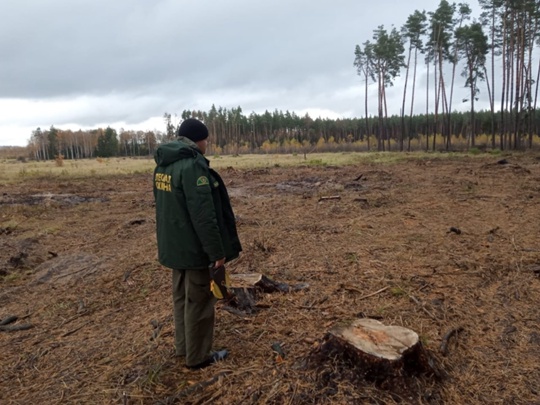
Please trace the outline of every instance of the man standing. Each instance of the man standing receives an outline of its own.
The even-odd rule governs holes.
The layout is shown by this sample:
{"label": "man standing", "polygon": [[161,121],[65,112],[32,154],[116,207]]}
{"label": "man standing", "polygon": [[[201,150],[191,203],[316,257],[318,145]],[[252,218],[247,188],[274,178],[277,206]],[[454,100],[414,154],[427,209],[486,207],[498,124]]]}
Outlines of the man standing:
{"label": "man standing", "polygon": [[159,262],[172,270],[174,320],[175,326],[175,347],[177,356],[185,356],[186,366],[191,369],[200,369],[225,358],[228,354],[228,350],[212,351],[214,324],[214,306],[216,301],[210,289],[209,264],[216,268],[239,256],[241,248],[236,228],[234,215],[225,186],[220,176],[209,167],[209,161],[204,157],[207,147],[208,129],[201,121],[191,118],[183,121],[177,131],[177,139],[159,147],[155,155],[156,167],[154,173],[154,194],[156,205],[156,219]]}

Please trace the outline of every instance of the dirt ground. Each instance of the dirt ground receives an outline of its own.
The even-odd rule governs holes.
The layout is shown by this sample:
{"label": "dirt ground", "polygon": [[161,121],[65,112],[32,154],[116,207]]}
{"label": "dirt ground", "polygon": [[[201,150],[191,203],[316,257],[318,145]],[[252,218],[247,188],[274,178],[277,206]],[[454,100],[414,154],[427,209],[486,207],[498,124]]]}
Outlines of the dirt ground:
{"label": "dirt ground", "polygon": [[[338,404],[391,403],[438,404],[540,404],[540,219],[540,156],[515,154],[503,156],[411,159],[394,164],[363,164],[342,167],[316,166],[238,170],[231,168],[220,170],[231,195],[245,252],[228,268],[234,273],[260,272],[275,280],[291,284],[308,283],[310,289],[289,293],[263,294],[257,314],[235,315],[217,304],[215,348],[227,347],[232,354],[226,361],[200,371],[186,371],[181,358],[174,358],[170,271],[157,264],[151,174],[66,180],[30,179],[2,186],[0,197],[0,321],[15,315],[19,319],[9,325],[23,330],[0,331],[0,404],[267,404],[333,403]],[[404,326],[417,332],[442,373],[439,379],[427,374],[413,378],[405,390],[356,377],[348,364],[336,356],[314,365],[306,360],[317,351],[328,328],[360,317],[374,317],[386,324]],[[446,333],[460,329],[449,340],[446,356],[440,347]],[[277,356],[271,346],[280,343],[285,358]]]}

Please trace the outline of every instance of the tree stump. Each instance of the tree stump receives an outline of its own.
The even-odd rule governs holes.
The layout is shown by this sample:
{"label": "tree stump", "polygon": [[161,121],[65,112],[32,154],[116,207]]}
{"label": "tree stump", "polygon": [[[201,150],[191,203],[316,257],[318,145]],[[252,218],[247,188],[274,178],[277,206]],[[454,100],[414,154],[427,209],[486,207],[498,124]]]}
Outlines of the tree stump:
{"label": "tree stump", "polygon": [[257,310],[257,306],[256,302],[261,293],[287,292],[296,291],[308,288],[307,284],[290,285],[272,280],[262,274],[256,273],[251,274],[229,274],[231,286],[229,289],[233,296],[227,303],[227,305],[249,314]]}
{"label": "tree stump", "polygon": [[433,361],[422,346],[417,333],[409,329],[398,326],[387,326],[377,320],[367,318],[356,320],[348,326],[338,326],[332,329],[325,337],[324,342],[318,351],[324,356],[334,358],[340,356],[350,368],[354,369],[358,377],[373,381],[380,381],[425,373],[437,374]]}

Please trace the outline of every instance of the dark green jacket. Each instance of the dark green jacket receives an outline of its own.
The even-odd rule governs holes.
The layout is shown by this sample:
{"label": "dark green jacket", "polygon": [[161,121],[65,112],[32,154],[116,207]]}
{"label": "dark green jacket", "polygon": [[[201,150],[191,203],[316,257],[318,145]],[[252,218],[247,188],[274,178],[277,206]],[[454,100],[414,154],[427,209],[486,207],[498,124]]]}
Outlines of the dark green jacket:
{"label": "dark green jacket", "polygon": [[158,148],[155,155],[156,167],[154,171],[154,194],[156,205],[156,219],[159,262],[164,266],[175,269],[207,269],[210,263],[225,257],[228,261],[238,257],[241,247],[236,228],[234,216],[225,186],[217,173],[209,168],[209,163],[191,140],[181,137]]}

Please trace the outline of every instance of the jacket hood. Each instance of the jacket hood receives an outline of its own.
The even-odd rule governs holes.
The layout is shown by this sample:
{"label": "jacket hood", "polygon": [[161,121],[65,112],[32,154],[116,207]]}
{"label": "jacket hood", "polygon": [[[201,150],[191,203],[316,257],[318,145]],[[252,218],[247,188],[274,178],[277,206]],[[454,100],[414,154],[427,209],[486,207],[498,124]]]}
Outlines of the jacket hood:
{"label": "jacket hood", "polygon": [[196,144],[188,138],[180,137],[175,140],[165,144],[160,145],[156,151],[154,157],[155,161],[158,166],[167,166],[179,160],[187,158],[195,158],[198,154],[202,155]]}

